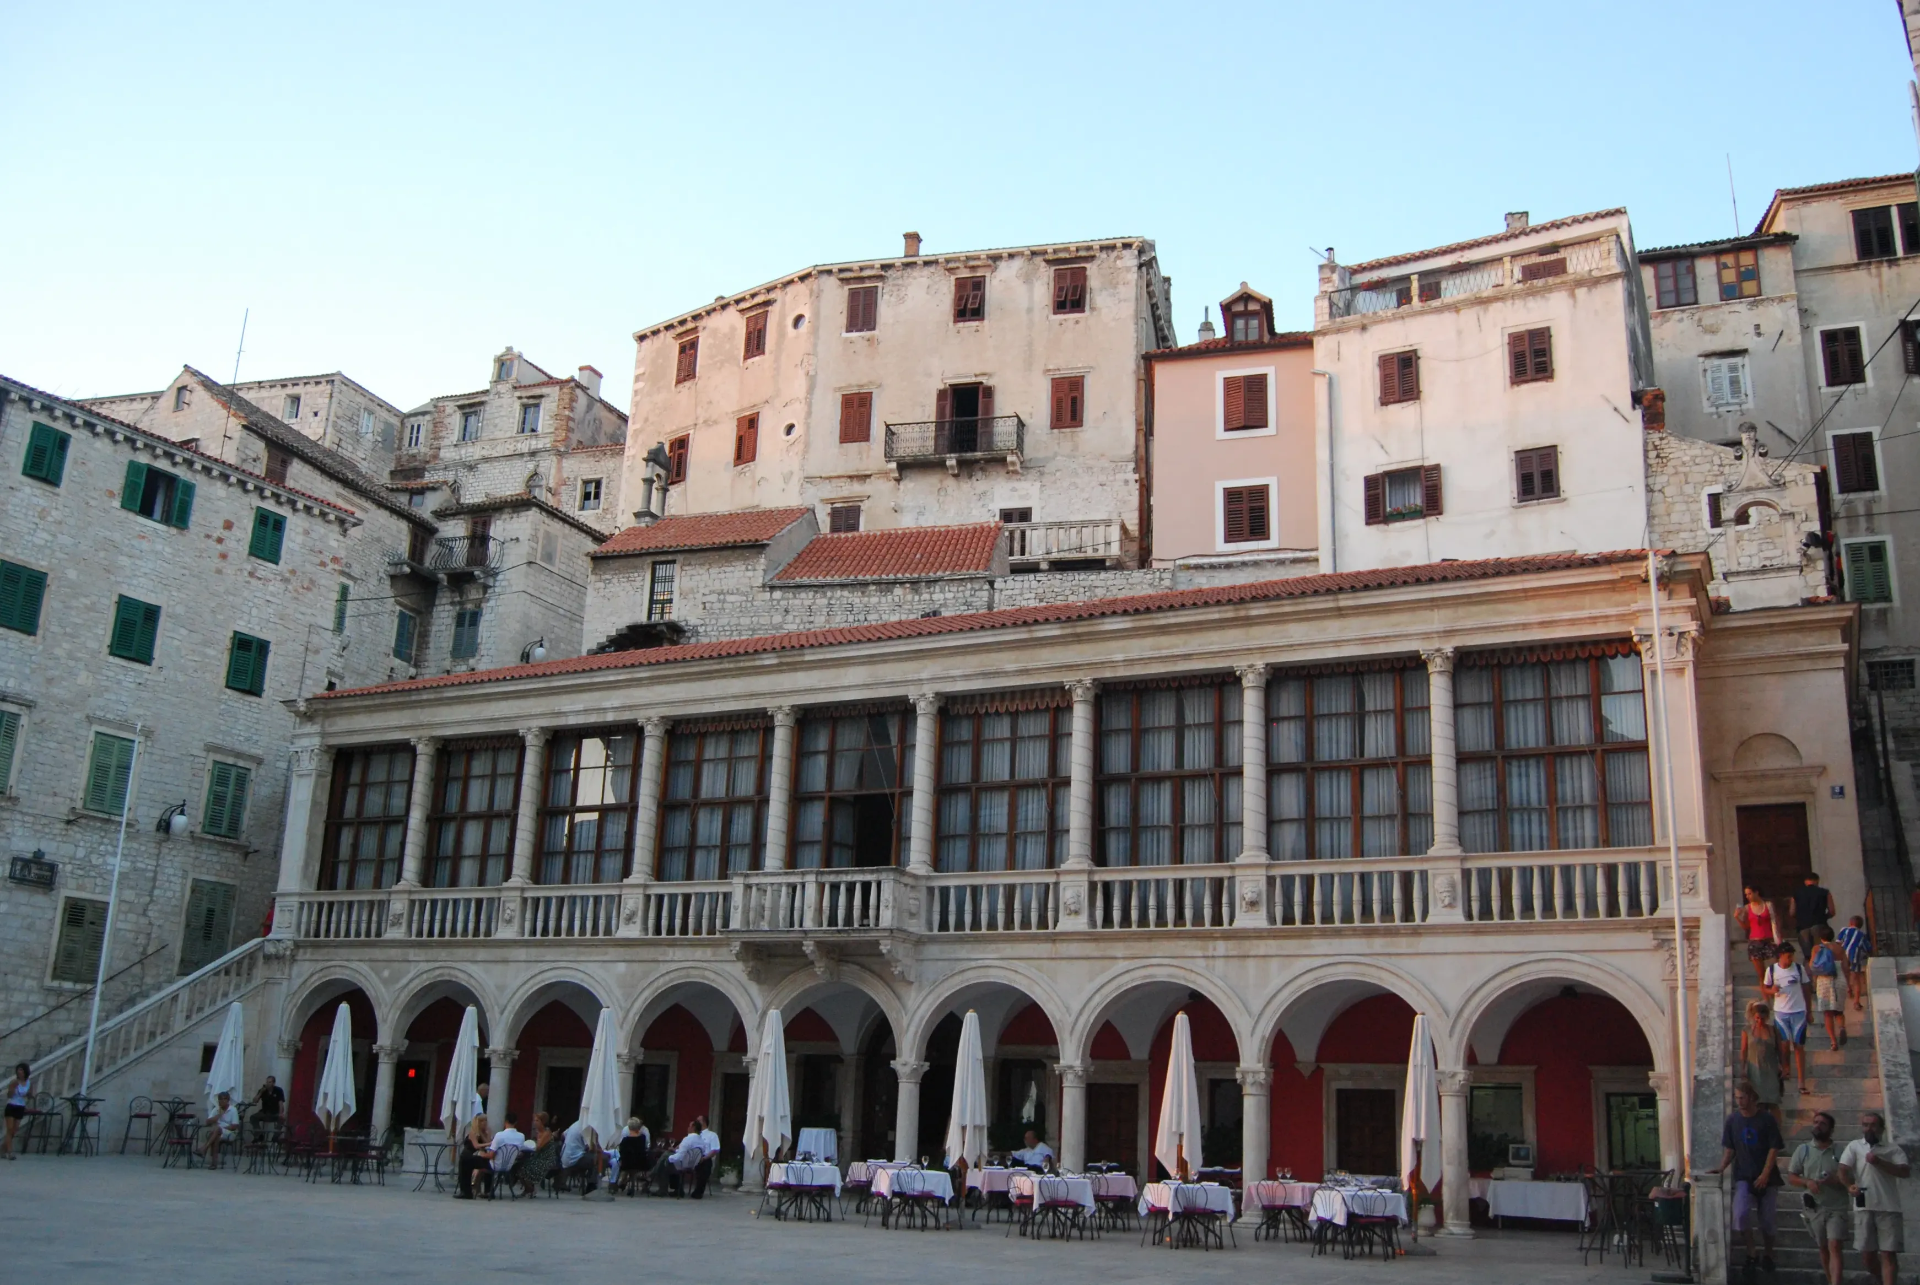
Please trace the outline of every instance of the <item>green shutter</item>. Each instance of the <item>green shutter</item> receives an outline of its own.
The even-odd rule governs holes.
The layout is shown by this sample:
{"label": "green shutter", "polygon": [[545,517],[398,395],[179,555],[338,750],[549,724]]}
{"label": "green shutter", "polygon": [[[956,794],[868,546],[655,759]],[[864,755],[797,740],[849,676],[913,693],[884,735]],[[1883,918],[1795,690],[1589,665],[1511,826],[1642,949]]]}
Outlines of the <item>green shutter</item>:
{"label": "green shutter", "polygon": [[142,512],[142,497],[144,492],[148,467],[143,463],[133,459],[128,464],[126,475],[121,496],[121,507],[127,511]]}
{"label": "green shutter", "polygon": [[210,763],[208,785],[202,827],[203,833],[228,838],[238,838],[241,832],[250,780],[250,770],[244,766],[217,761]]}
{"label": "green shutter", "polygon": [[161,611],[160,607],[120,595],[117,600],[109,648],[111,655],[144,664],[152,664],[157,638],[157,630]]}
{"label": "green shutter", "polygon": [[195,484],[183,478],[174,477],[173,482],[172,502],[170,515],[167,519],[170,525],[180,529],[185,529],[189,527],[195,492]]}
{"label": "green shutter", "polygon": [[1863,603],[1891,602],[1891,583],[1886,542],[1882,541],[1860,541],[1846,546],[1846,573],[1850,600]]}
{"label": "green shutter", "polygon": [[231,935],[236,886],[227,883],[196,879],[191,882],[182,949],[178,969],[180,976],[195,972],[218,959],[228,951]]}
{"label": "green shutter", "polygon": [[333,630],[335,634],[343,633],[345,629],[350,592],[349,586],[345,583],[341,583],[338,588],[338,592],[335,607]]}
{"label": "green shutter", "polygon": [[62,908],[60,930],[56,951],[53,975],[55,981],[92,984],[96,979],[105,938],[107,902],[86,898],[68,898]]}
{"label": "green shutter", "polygon": [[275,564],[280,563],[286,524],[285,516],[264,508],[256,508],[255,517],[249,551],[251,556]]}
{"label": "green shutter", "polygon": [[0,626],[31,635],[36,634],[47,581],[47,573],[0,560]]}
{"label": "green shutter", "polygon": [[84,806],[87,811],[113,815],[119,815],[125,806],[136,744],[133,740],[97,731],[94,735],[87,777]]}
{"label": "green shutter", "polygon": [[40,423],[32,423],[28,446],[22,472],[25,476],[47,482],[57,487],[61,484],[71,439],[69,434]]}
{"label": "green shutter", "polygon": [[10,788],[13,761],[17,744],[20,720],[18,714],[0,710],[0,795],[6,794]]}
{"label": "green shutter", "polygon": [[262,694],[270,645],[268,641],[235,631],[231,638],[226,686],[231,689],[257,695]]}

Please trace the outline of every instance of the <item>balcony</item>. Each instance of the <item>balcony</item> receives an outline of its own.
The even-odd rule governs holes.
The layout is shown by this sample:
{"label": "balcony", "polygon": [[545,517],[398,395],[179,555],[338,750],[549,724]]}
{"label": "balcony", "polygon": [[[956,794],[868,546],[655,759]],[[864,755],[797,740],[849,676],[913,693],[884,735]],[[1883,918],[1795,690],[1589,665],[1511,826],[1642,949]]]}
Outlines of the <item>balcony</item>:
{"label": "balcony", "polygon": [[491,573],[499,570],[503,552],[503,542],[490,536],[470,535],[417,540],[408,550],[391,550],[388,556],[389,574],[416,574],[435,579],[449,580]]}
{"label": "balcony", "polygon": [[1048,571],[1057,563],[1080,565],[1095,563],[1105,567],[1120,566],[1123,554],[1123,524],[1118,518],[1087,521],[1008,523],[1004,529],[1010,569]]}
{"label": "balcony", "polygon": [[957,474],[960,462],[968,460],[1004,459],[1010,472],[1020,471],[1024,445],[1024,423],[1019,415],[997,416],[886,424],[885,458],[896,476],[901,465],[945,465],[950,473]]}
{"label": "balcony", "polygon": [[1626,265],[1618,240],[1610,233],[1605,237],[1544,251],[1530,251],[1527,256],[1440,268],[1427,272],[1360,282],[1327,292],[1328,320],[1390,312],[1404,308],[1443,304],[1533,282],[1604,275],[1625,270]]}

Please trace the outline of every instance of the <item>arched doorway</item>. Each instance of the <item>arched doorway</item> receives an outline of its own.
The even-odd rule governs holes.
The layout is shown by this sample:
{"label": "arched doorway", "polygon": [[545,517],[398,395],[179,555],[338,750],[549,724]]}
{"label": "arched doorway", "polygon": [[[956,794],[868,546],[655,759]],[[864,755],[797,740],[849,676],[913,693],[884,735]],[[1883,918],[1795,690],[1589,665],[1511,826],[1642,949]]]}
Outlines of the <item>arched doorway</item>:
{"label": "arched doorway", "polygon": [[1221,1006],[1221,1000],[1182,982],[1156,981],[1129,987],[1100,1007],[1088,1044],[1086,1160],[1119,1164],[1148,1181],[1165,1174],[1150,1146],[1164,1094],[1175,1016],[1187,1013],[1204,1129],[1199,1167],[1237,1167],[1241,1163],[1244,1098],[1237,1073],[1242,1060],[1234,1021]]}
{"label": "arched doorway", "polygon": [[[744,1020],[733,998],[714,985],[696,980],[669,984],[643,1001],[631,1036],[636,1057],[628,1099],[630,1111],[642,1119],[655,1136],[676,1139],[690,1131],[695,1118],[705,1118],[721,1138],[723,1162],[741,1155],[748,1076],[745,1059],[750,1044]],[[727,1129],[730,1106],[738,1117],[737,1127]]]}
{"label": "arched doorway", "polygon": [[491,1032],[486,1007],[470,985],[454,980],[437,980],[412,993],[401,1006],[396,1024],[403,1032],[395,1068],[390,1124],[394,1128],[438,1128],[442,1099],[458,1034],[467,1006],[475,1007],[479,1021],[478,1084],[488,1085],[491,1073],[489,1036]]}
{"label": "arched doorway", "polygon": [[299,1026],[298,1043],[287,1088],[287,1120],[293,1126],[317,1121],[314,1104],[339,1005],[345,1002],[350,1013],[356,1112],[343,1128],[365,1130],[371,1117],[377,1067],[374,1045],[380,1040],[374,1004],[364,990],[347,982],[320,988],[305,999],[306,1014]]}
{"label": "arched doorway", "polygon": [[535,1113],[546,1112],[552,1128],[560,1131],[577,1119],[602,1000],[579,981],[563,980],[541,985],[518,1003],[515,1021],[508,1028],[513,1056],[507,1078],[507,1102],[497,1113],[514,1112],[522,1124],[529,1123]]}

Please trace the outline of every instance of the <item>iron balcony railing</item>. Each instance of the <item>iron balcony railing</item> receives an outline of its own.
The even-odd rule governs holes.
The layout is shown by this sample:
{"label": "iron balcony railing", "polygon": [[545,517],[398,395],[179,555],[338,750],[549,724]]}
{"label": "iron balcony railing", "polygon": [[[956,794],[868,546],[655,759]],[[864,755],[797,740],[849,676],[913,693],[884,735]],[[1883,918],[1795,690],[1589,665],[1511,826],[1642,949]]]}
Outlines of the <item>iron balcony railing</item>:
{"label": "iron balcony railing", "polygon": [[885,458],[892,463],[926,462],[931,463],[955,459],[1021,456],[1024,445],[1024,422],[1018,414],[905,423],[886,425]]}
{"label": "iron balcony railing", "polygon": [[425,546],[389,552],[389,564],[394,567],[410,567],[443,575],[474,574],[499,569],[504,543],[495,537],[474,535],[468,536],[438,537]]}

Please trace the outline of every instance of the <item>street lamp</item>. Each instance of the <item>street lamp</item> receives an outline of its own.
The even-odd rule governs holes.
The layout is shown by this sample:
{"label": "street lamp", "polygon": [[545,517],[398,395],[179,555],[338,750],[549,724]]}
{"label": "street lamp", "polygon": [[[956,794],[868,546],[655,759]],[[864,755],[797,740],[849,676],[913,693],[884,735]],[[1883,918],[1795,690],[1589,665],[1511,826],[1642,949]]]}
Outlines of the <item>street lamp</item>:
{"label": "street lamp", "polygon": [[155,827],[156,831],[165,837],[180,837],[185,835],[189,827],[186,802],[183,798],[181,802],[166,809],[160,816]]}
{"label": "street lamp", "polygon": [[546,658],[547,650],[545,645],[544,636],[524,647],[520,657],[521,664],[542,662]]}

